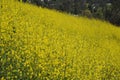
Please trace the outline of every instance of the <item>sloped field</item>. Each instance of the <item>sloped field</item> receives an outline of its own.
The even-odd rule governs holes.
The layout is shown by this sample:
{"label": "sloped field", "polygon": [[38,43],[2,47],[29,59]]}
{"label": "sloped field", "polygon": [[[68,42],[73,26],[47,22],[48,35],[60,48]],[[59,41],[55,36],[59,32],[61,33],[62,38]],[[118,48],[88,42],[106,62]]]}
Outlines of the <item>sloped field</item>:
{"label": "sloped field", "polygon": [[70,15],[52,10],[50,10],[28,4],[17,2],[10,0],[0,0],[0,79],[3,80],[120,80],[120,28],[118,28],[106,22],[93,19],[89,20],[89,19],[81,17],[74,17]]}

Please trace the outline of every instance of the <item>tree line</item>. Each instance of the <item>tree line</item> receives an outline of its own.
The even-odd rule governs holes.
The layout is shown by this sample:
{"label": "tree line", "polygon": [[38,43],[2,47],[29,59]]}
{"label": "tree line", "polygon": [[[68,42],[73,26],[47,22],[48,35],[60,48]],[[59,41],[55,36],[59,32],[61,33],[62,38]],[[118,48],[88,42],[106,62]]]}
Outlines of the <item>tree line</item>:
{"label": "tree line", "polygon": [[21,1],[26,2],[34,4],[38,6],[46,7],[48,8],[55,9],[66,12],[72,14],[80,16],[85,16],[91,18],[96,18],[109,21],[110,22],[116,25],[120,26],[120,0],[18,0]]}

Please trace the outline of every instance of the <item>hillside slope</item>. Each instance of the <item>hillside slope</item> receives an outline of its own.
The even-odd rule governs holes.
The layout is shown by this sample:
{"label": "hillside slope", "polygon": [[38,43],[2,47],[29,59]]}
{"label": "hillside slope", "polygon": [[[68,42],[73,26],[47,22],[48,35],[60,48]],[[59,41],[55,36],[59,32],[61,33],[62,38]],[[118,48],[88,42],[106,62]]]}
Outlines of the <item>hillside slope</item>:
{"label": "hillside slope", "polygon": [[28,4],[17,2],[13,0],[1,0],[0,3],[0,59],[0,79],[3,80],[39,80],[120,80],[120,28],[118,28],[106,22],[93,19],[89,19],[81,17],[76,17],[63,13],[58,12],[53,10],[49,10],[44,8],[38,7]]}

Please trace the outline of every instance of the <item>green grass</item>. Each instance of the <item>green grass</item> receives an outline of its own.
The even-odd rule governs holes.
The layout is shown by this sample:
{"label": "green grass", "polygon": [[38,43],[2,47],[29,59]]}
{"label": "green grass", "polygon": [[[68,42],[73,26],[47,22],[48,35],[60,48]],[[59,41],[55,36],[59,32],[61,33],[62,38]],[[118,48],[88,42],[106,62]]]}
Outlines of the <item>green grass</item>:
{"label": "green grass", "polygon": [[14,1],[15,0],[0,0],[0,79],[3,80],[120,80],[120,28],[114,26],[107,22],[94,19],[89,19],[82,17],[75,17],[71,15],[69,15],[65,13],[61,13],[57,11],[53,10],[49,10],[45,8],[37,7],[33,5],[23,3]]}

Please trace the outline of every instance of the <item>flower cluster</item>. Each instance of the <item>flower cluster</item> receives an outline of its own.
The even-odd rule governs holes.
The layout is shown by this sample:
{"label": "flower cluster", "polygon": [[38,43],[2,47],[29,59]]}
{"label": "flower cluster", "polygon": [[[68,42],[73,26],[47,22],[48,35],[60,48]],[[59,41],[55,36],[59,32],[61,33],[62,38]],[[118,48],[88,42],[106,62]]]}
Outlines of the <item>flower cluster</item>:
{"label": "flower cluster", "polygon": [[17,2],[13,0],[2,0],[0,4],[0,60],[0,79],[3,80],[120,80],[120,59],[119,61],[120,55],[120,29],[114,27],[108,23],[96,20],[91,20],[84,18],[79,17],[81,18],[72,17],[71,15],[60,13],[56,11],[52,10],[44,9],[40,7],[39,8],[28,4],[24,4],[20,2]]}

